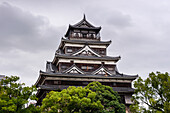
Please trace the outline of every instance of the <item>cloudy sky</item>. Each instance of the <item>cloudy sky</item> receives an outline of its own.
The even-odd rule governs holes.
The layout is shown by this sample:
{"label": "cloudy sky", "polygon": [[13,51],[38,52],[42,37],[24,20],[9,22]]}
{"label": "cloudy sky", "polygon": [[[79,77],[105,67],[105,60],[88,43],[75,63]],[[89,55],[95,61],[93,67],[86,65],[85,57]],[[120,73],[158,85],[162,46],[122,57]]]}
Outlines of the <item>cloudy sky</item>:
{"label": "cloudy sky", "polygon": [[78,22],[83,18],[85,12],[87,20],[96,26],[101,26],[102,28],[101,32],[102,40],[109,41],[107,40],[112,40],[112,44],[108,48],[108,55],[113,56],[121,56],[121,59],[118,63],[118,68],[121,73],[136,75],[137,74],[145,79],[150,72],[154,72],[158,71],[163,72],[170,72],[170,1],[168,0],[97,0],[0,0],[0,75],[16,75],[21,77],[21,81],[26,83],[28,85],[34,84],[39,75],[39,70],[45,70],[46,61],[52,61],[55,51],[59,45],[61,37],[63,37],[67,30],[69,24],[74,24]]}

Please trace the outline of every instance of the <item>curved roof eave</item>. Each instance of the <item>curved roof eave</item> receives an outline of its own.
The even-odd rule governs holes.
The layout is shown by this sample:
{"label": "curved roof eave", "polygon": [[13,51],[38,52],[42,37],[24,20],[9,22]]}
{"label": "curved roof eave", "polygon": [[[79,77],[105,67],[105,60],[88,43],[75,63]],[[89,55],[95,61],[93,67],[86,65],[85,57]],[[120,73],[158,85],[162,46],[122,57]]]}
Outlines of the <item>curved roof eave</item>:
{"label": "curved roof eave", "polygon": [[105,57],[101,57],[87,56],[73,56],[61,54],[57,55],[54,56],[57,58],[62,58],[71,59],[69,58],[78,59],[84,59],[95,60],[99,60],[103,61],[101,60],[112,61],[116,61],[116,62],[120,60],[122,58],[120,56],[116,57],[107,57],[109,56]]}
{"label": "curved roof eave", "polygon": [[72,43],[76,43],[80,44],[78,43],[87,44],[91,44],[89,45],[93,44],[91,45],[95,44],[94,45],[100,44],[109,46],[112,42],[111,40],[109,41],[91,41],[77,40],[72,40],[64,39],[62,36],[61,43],[64,42]]}
{"label": "curved roof eave", "polygon": [[139,76],[137,75],[127,75],[119,76],[121,75],[117,76],[116,75],[110,76],[100,76],[96,75],[84,74],[74,74],[60,73],[50,73],[44,72],[40,73],[40,75],[44,76],[42,75],[52,77],[56,77],[57,74],[57,77],[67,77],[82,78],[99,78],[112,79],[110,78],[115,79],[124,79],[127,80],[125,79],[130,80],[134,80]]}

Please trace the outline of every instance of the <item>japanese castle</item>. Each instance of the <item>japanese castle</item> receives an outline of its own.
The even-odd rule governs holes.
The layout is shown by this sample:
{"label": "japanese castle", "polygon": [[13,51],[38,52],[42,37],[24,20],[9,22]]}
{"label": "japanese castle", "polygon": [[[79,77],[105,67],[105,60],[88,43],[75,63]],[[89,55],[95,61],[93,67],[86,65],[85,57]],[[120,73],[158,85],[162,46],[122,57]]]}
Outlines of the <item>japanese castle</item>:
{"label": "japanese castle", "polygon": [[111,41],[101,41],[100,31],[102,27],[96,27],[87,21],[85,15],[81,21],[74,25],[70,25],[66,33],[64,38],[62,38],[59,46],[55,53],[54,59],[50,62],[46,62],[46,71],[41,71],[40,69],[39,77],[35,84],[38,89],[37,95],[38,99],[37,105],[41,105],[42,100],[43,100],[48,92],[52,90],[56,91],[60,91],[71,86],[85,86],[89,83],[94,81],[98,81],[105,85],[112,86],[113,90],[118,92],[121,97],[123,103],[128,107],[131,103],[131,97],[134,92],[134,90],[131,86],[132,81],[136,79],[139,75],[126,75],[119,72],[116,65],[119,60],[120,60],[120,56],[117,57],[107,56],[107,48],[111,43]]}

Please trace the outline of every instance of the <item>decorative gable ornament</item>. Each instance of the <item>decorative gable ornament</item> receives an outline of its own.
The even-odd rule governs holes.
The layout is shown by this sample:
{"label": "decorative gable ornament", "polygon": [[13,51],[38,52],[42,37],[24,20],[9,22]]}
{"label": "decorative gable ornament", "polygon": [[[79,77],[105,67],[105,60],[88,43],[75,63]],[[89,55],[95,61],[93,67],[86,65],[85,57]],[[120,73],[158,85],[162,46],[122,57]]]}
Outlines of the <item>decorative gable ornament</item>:
{"label": "decorative gable ornament", "polygon": [[112,75],[112,73],[107,70],[104,66],[101,66],[101,67],[92,73],[92,74],[97,75],[103,75],[107,76],[108,75]]}
{"label": "decorative gable ornament", "polygon": [[84,55],[90,56],[94,55],[98,57],[102,57],[100,55],[95,52],[87,45],[85,46],[77,52],[72,55],[74,56],[83,54],[81,55]]}
{"label": "decorative gable ornament", "polygon": [[84,72],[80,69],[79,69],[74,63],[71,67],[64,71],[64,73],[68,73],[77,74],[84,74]]}

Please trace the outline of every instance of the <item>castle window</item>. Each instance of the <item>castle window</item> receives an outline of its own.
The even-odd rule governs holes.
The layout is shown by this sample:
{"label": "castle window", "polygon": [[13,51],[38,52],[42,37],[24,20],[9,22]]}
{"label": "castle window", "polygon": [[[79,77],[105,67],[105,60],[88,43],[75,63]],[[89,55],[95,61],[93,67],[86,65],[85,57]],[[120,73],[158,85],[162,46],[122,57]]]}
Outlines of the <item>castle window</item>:
{"label": "castle window", "polygon": [[115,69],[111,68],[108,68],[109,71],[113,71]]}
{"label": "castle window", "polygon": [[94,35],[92,34],[89,35],[91,36],[89,37],[94,38]]}
{"label": "castle window", "polygon": [[118,84],[114,83],[113,82],[113,86],[116,86]]}
{"label": "castle window", "polygon": [[91,66],[89,66],[88,69],[93,69],[93,67]]}
{"label": "castle window", "polygon": [[91,70],[95,67],[89,66],[82,66],[81,69],[86,70]]}
{"label": "castle window", "polygon": [[76,32],[75,37],[79,37],[79,34],[77,33]]}
{"label": "castle window", "polygon": [[62,65],[61,68],[61,70],[66,70],[68,67],[64,65]]}
{"label": "castle window", "polygon": [[87,34],[83,34],[83,38],[86,38],[87,36]]}
{"label": "castle window", "polygon": [[63,69],[67,68],[67,66],[61,66],[62,70]]}
{"label": "castle window", "polygon": [[82,82],[83,85],[88,85],[88,82]]}
{"label": "castle window", "polygon": [[74,32],[80,32],[80,30],[74,30]]}
{"label": "castle window", "polygon": [[80,68],[84,69],[87,69],[87,66],[83,66]]}
{"label": "castle window", "polygon": [[89,32],[84,30],[80,32],[84,33],[82,34],[87,34]]}
{"label": "castle window", "polygon": [[105,51],[103,50],[100,52],[103,54],[105,54]]}
{"label": "castle window", "polygon": [[79,37],[79,33],[74,33],[73,36],[75,37]]}
{"label": "castle window", "polygon": [[65,65],[61,66],[62,69],[66,69],[67,67],[68,66],[63,66]]}
{"label": "castle window", "polygon": [[68,48],[70,49],[67,49],[68,54],[69,53],[72,53],[72,49]]}
{"label": "castle window", "polygon": [[54,81],[54,84],[59,85],[57,84],[61,84],[61,81]]}

